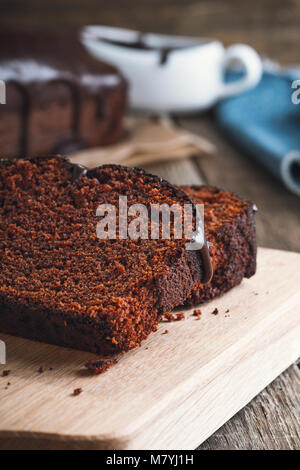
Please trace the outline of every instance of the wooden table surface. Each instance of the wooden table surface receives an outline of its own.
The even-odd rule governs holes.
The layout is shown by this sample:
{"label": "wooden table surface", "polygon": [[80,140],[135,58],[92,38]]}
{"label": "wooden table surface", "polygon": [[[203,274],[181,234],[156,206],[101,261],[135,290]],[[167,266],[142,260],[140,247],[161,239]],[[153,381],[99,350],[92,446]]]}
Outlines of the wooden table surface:
{"label": "wooden table surface", "polygon": [[[106,24],[165,33],[175,33],[218,38],[226,44],[245,42],[256,48],[259,53],[283,64],[300,63],[299,51],[300,37],[300,0],[254,0],[242,2],[235,0],[226,1],[218,0],[195,1],[191,0],[112,0],[65,0],[60,2],[51,0],[28,0],[21,2],[13,0],[2,0],[0,24],[10,27],[37,29],[73,29],[85,24]],[[188,184],[206,182],[238,193],[242,196],[255,201],[259,209],[257,216],[258,245],[300,252],[300,199],[291,194],[277,181],[245,154],[232,147],[215,127],[212,116],[208,114],[179,120],[179,124],[210,139],[217,147],[216,155],[211,157],[191,158],[184,161],[152,165],[147,168],[177,184]],[[294,364],[205,442],[198,449],[300,449],[300,429],[299,422],[300,400],[300,364]]]}

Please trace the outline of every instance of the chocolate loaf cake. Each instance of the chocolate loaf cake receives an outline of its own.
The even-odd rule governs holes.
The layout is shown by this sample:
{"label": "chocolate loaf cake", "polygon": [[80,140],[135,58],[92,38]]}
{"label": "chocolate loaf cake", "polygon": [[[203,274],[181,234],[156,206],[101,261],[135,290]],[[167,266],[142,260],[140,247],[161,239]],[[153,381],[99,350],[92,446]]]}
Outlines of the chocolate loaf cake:
{"label": "chocolate loaf cake", "polygon": [[[204,276],[201,252],[186,250],[185,239],[175,239],[171,232],[170,239],[123,239],[120,235],[116,238],[101,239],[96,232],[99,219],[96,212],[100,204],[111,204],[120,217],[119,196],[127,196],[128,205],[142,204],[149,208],[151,204],[193,204],[186,193],[155,176],[150,175],[141,170],[111,165],[107,165],[90,170],[74,165],[59,156],[11,161],[2,159],[0,166],[0,331],[50,343],[103,354],[109,354],[128,350],[136,346],[155,329],[162,314],[183,303],[190,294],[193,286],[203,281]],[[120,220],[116,225],[117,232],[120,227]],[[208,249],[205,244],[202,252]]]}
{"label": "chocolate loaf cake", "polygon": [[197,282],[194,287],[191,295],[184,305],[197,305],[224,293],[241,282],[244,277],[249,278],[256,273],[256,235],[254,214],[257,209],[255,205],[248,201],[244,201],[234,194],[213,187],[201,186],[183,186],[181,187],[196,204],[204,204],[204,228],[209,247],[214,273],[211,281],[205,285]]}
{"label": "chocolate loaf cake", "polygon": [[107,64],[94,59],[86,51],[75,34],[29,33],[18,34],[0,31],[0,80],[4,80],[6,87],[6,104],[0,105],[0,156],[5,158],[31,156],[56,153],[67,153],[84,148],[112,144],[119,140],[123,133],[122,122],[126,108],[127,85],[117,69]]}

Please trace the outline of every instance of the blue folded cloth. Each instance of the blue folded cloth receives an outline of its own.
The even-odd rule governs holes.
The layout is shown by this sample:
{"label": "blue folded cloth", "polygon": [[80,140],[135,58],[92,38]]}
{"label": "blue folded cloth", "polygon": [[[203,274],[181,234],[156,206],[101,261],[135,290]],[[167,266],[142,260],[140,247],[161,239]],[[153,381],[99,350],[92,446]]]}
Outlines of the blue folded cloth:
{"label": "blue folded cloth", "polygon": [[288,189],[300,196],[300,104],[292,103],[292,93],[294,97],[300,99],[300,94],[292,85],[294,80],[300,79],[300,72],[295,70],[286,73],[264,72],[261,82],[253,89],[247,92],[225,100],[219,103],[215,109],[216,119],[225,132],[242,148],[260,162],[277,177],[281,179]]}

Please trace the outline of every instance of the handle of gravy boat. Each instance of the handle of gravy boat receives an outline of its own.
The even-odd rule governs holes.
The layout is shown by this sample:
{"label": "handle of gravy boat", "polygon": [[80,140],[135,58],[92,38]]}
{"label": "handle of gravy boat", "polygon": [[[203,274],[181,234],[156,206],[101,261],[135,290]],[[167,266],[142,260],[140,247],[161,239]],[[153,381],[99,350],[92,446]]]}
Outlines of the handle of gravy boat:
{"label": "handle of gravy boat", "polygon": [[243,92],[255,86],[261,79],[263,68],[261,59],[257,52],[250,46],[243,44],[236,44],[227,48],[225,51],[223,63],[223,68],[224,74],[229,64],[236,61],[244,67],[246,73],[240,79],[229,83],[223,83],[223,88],[221,92],[221,98],[229,97]]}

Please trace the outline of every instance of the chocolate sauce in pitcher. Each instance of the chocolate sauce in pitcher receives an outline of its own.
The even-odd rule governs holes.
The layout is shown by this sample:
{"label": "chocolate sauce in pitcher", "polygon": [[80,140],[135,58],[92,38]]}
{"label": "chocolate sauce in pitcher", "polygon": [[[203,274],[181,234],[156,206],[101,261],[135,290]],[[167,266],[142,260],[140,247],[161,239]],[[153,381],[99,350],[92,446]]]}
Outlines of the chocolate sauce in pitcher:
{"label": "chocolate sauce in pitcher", "polygon": [[141,32],[135,41],[122,41],[106,38],[101,38],[101,41],[114,45],[117,45],[126,48],[149,51],[155,51],[159,53],[159,64],[164,65],[167,63],[171,53],[177,50],[186,48],[191,46],[184,45],[182,46],[153,46],[147,43],[146,38],[146,34]]}

